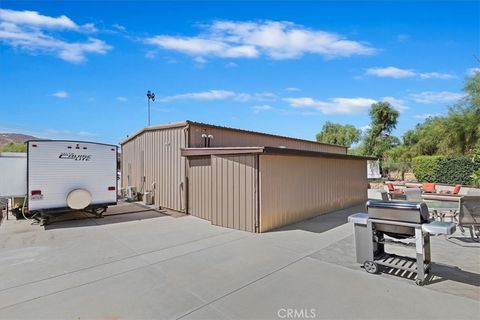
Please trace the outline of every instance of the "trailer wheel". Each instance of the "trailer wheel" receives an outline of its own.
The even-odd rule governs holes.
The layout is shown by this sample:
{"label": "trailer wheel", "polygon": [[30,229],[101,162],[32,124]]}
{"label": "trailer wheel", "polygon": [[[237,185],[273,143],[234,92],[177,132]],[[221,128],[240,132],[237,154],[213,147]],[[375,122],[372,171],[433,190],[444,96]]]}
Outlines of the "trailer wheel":
{"label": "trailer wheel", "polygon": [[424,284],[424,281],[420,279],[416,279],[415,281],[416,285],[421,286],[425,285]]}
{"label": "trailer wheel", "polygon": [[371,261],[366,261],[364,264],[364,268],[367,272],[371,274],[375,274],[378,273],[378,266],[375,262]]}

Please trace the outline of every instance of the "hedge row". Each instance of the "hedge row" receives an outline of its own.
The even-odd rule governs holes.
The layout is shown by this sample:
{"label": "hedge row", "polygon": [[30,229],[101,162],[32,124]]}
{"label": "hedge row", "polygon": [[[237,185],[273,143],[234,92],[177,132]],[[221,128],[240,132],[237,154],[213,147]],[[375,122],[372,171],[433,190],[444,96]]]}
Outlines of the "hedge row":
{"label": "hedge row", "polygon": [[473,172],[480,169],[480,161],[473,162],[471,158],[466,156],[451,156],[447,157],[439,156],[420,156],[412,159],[412,169],[415,176],[419,182],[432,182],[450,184],[460,184],[467,185],[471,184],[471,176]]}

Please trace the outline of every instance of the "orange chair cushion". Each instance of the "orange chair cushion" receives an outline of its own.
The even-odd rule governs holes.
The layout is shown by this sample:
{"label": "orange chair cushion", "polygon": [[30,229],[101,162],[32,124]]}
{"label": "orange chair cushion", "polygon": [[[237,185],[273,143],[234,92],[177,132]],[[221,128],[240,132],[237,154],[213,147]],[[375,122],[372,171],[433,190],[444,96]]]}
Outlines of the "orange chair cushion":
{"label": "orange chair cushion", "polygon": [[452,192],[454,194],[459,194],[461,187],[461,185],[455,185],[455,186]]}
{"label": "orange chair cushion", "polygon": [[393,183],[389,182],[387,184],[388,191],[394,191],[395,189],[393,185]]}
{"label": "orange chair cushion", "polygon": [[422,190],[423,188],[424,192],[435,193],[436,189],[436,184],[434,183],[422,183]]}

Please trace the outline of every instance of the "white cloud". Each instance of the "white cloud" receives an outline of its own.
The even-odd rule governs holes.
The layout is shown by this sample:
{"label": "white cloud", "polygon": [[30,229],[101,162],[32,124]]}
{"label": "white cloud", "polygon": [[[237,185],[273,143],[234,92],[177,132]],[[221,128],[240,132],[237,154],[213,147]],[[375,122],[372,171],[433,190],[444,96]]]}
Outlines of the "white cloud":
{"label": "white cloud", "polygon": [[265,104],[264,105],[260,105],[254,106],[252,108],[254,113],[256,113],[256,114],[261,112],[264,111],[272,110],[273,108],[272,106]]}
{"label": "white cloud", "polygon": [[112,27],[117,30],[123,32],[127,31],[126,30],[126,27],[122,25],[118,24],[113,24]]}
{"label": "white cloud", "polygon": [[168,102],[180,100],[220,100],[231,99],[235,101],[242,102],[246,102],[254,100],[257,101],[272,101],[277,99],[277,96],[273,93],[268,92],[252,93],[238,93],[233,91],[225,90],[210,90],[198,92],[186,93],[170,96],[164,97],[159,100],[163,102]]}
{"label": "white cloud", "polygon": [[368,68],[365,73],[365,75],[372,76],[387,78],[392,78],[396,79],[417,77],[421,79],[440,79],[445,80],[457,78],[454,75],[446,73],[436,72],[418,72],[412,69],[404,69],[390,66],[388,67],[384,67]]}
{"label": "white cloud", "polygon": [[85,131],[80,131],[77,133],[76,134],[82,137],[86,137],[95,136],[96,134],[91,132]]}
{"label": "white cloud", "polygon": [[269,105],[260,105],[252,107],[253,109],[258,110],[271,110],[273,107]]}
{"label": "white cloud", "polygon": [[124,102],[128,101],[128,98],[122,96],[118,96],[117,98],[116,96],[116,100],[120,102]]}
{"label": "white cloud", "polygon": [[253,95],[253,99],[260,101],[272,101],[277,99],[277,95],[273,93],[269,92],[259,92],[261,93],[256,93]]}
{"label": "white cloud", "polygon": [[298,58],[305,54],[318,54],[328,58],[343,57],[355,55],[370,55],[375,54],[377,50],[365,43],[349,40],[340,35],[323,31],[309,29],[291,22],[281,21],[246,22],[224,21],[217,21],[205,27],[205,32],[193,37],[181,36],[158,35],[145,40],[147,44],[155,45],[163,49],[178,51],[193,56],[229,58],[255,58],[265,56],[274,59],[287,59]]}
{"label": "white cloud", "polygon": [[289,103],[293,108],[310,108],[325,114],[359,114],[367,112],[370,108],[372,104],[381,101],[386,101],[390,103],[392,107],[400,111],[404,110],[408,108],[405,104],[404,100],[398,99],[391,97],[384,97],[380,99],[376,99],[360,97],[352,98],[333,98],[325,100],[319,100],[309,97],[300,97],[298,98],[284,98],[283,100]]}
{"label": "white cloud", "polygon": [[363,113],[367,111],[376,100],[367,98],[360,97],[354,98],[335,98],[329,99],[325,101],[319,100],[314,99],[310,97],[301,97],[297,98],[288,98],[282,99],[289,103],[292,107],[297,108],[310,108],[321,112],[325,114],[350,114]]}
{"label": "white cloud", "polygon": [[67,98],[69,96],[68,92],[61,90],[62,91],[58,91],[51,94],[51,96],[58,98]]}
{"label": "white cloud", "polygon": [[287,91],[292,92],[296,92],[301,90],[300,88],[294,87],[288,87],[284,89]]}
{"label": "white cloud", "polygon": [[112,48],[103,41],[95,38],[89,37],[84,42],[74,41],[67,41],[62,37],[58,37],[58,31],[74,31],[83,33],[87,32],[95,32],[96,28],[93,24],[89,23],[82,25],[77,24],[69,18],[63,15],[59,17],[51,17],[42,15],[34,11],[19,11],[0,9],[0,41],[12,47],[18,48],[31,53],[48,53],[53,54],[66,61],[77,63],[85,61],[88,53],[104,54]]}
{"label": "white cloud", "polygon": [[69,18],[63,15],[56,18],[42,15],[37,12],[33,11],[19,11],[4,9],[0,9],[0,20],[2,21],[9,22],[14,24],[27,25],[50,28],[71,29],[77,29],[78,25]]}
{"label": "white cloud", "polygon": [[455,102],[463,98],[464,94],[453,92],[444,91],[438,92],[426,91],[419,93],[410,95],[409,98],[418,103],[428,104],[439,103],[450,103]]}
{"label": "white cloud", "polygon": [[92,137],[97,135],[98,134],[92,132],[86,131],[77,131],[79,132],[69,130],[59,129],[53,129],[49,128],[51,129],[47,129],[43,132],[40,132],[36,134],[41,137],[58,138],[56,139],[63,138],[88,137]]}
{"label": "white cloud", "polygon": [[245,102],[249,101],[253,99],[253,95],[248,93],[235,93],[234,98],[235,101],[244,102]]}
{"label": "white cloud", "polygon": [[445,80],[457,78],[454,75],[446,73],[432,72],[428,72],[426,73],[420,73],[418,74],[421,79],[443,79]]}
{"label": "white cloud", "polygon": [[480,68],[476,67],[471,68],[467,69],[466,74],[469,76],[473,76],[477,73],[480,73]]}
{"label": "white cloud", "polygon": [[401,69],[396,67],[390,66],[391,67],[379,68],[370,68],[366,70],[366,75],[381,77],[400,78],[404,78],[413,77],[417,74],[411,69]]}
{"label": "white cloud", "polygon": [[193,37],[183,37],[161,36],[156,36],[145,41],[149,44],[156,45],[162,48],[178,51],[195,56],[208,56],[210,55],[225,58],[237,58],[241,57],[248,58],[254,58],[259,54],[253,46],[232,46],[218,40],[208,39],[204,39]]}
{"label": "white cloud", "polygon": [[235,92],[223,90],[211,90],[207,91],[190,93],[187,93],[175,95],[162,98],[160,101],[167,102],[178,100],[222,100],[236,96]]}

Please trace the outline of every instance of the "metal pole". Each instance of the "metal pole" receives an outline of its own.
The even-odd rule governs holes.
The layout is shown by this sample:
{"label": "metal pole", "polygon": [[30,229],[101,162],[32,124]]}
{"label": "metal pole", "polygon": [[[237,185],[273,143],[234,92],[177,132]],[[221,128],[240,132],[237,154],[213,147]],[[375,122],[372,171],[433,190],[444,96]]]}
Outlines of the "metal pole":
{"label": "metal pole", "polygon": [[146,98],[148,99],[148,126],[150,126],[150,98]]}

